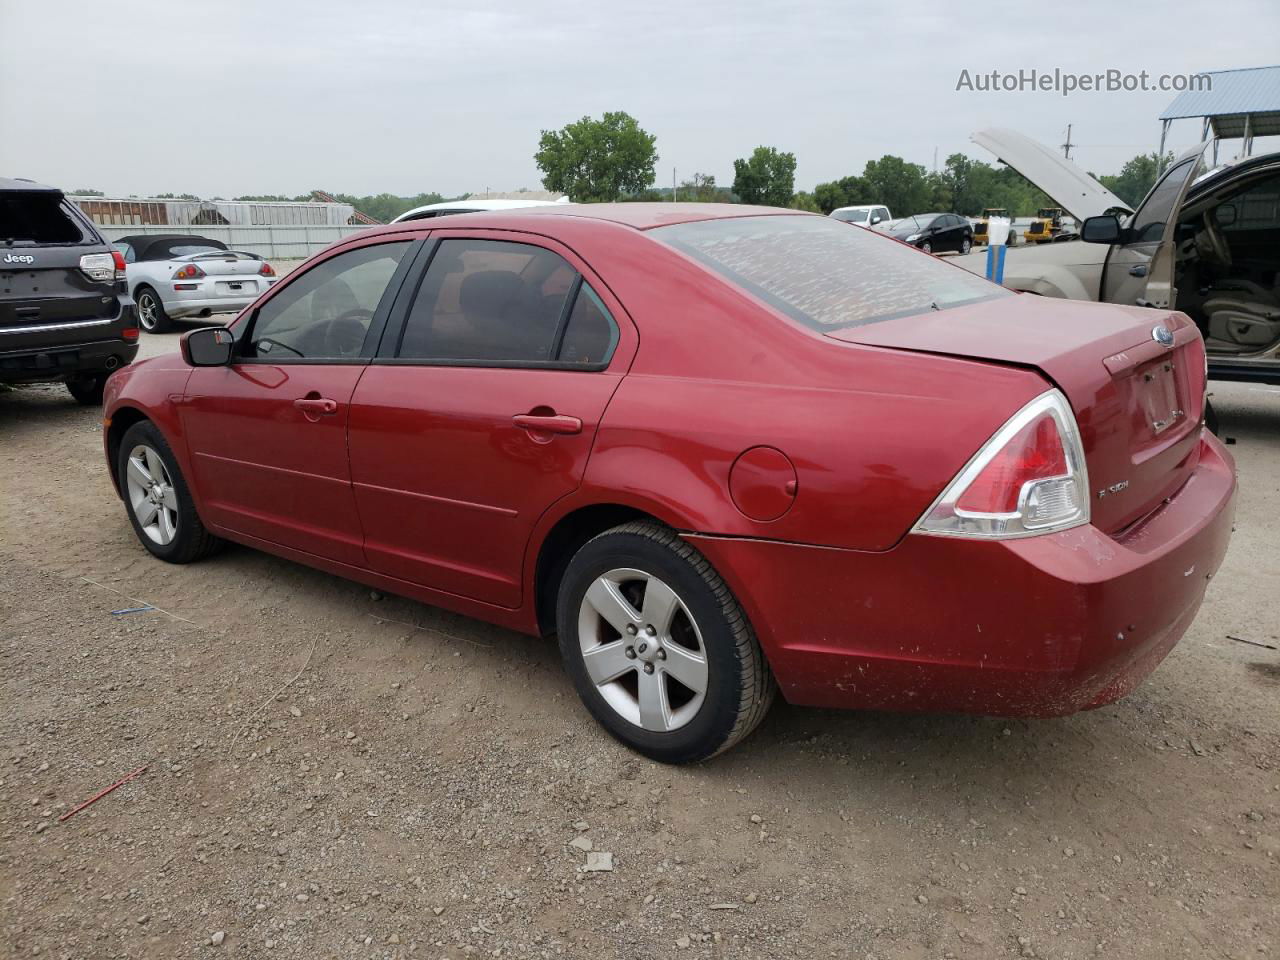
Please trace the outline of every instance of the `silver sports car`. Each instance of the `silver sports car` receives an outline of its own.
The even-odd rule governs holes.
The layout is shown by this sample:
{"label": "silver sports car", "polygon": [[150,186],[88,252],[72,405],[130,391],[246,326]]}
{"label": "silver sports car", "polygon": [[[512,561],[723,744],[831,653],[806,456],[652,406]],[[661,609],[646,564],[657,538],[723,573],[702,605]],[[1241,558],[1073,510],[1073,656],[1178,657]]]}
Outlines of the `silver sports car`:
{"label": "silver sports car", "polygon": [[209,316],[216,313],[234,313],[247,306],[278,279],[271,264],[255,254],[230,250],[222,242],[200,236],[168,234],[126,236],[113,243],[125,258],[127,283],[136,301],[140,325],[146,332],[157,333],[169,330],[173,319]]}

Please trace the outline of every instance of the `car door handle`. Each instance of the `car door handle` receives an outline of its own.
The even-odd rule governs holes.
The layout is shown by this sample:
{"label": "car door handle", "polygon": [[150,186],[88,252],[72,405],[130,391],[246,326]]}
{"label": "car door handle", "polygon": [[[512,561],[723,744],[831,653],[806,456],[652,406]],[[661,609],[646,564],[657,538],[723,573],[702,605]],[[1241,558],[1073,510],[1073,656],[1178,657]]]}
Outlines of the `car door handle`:
{"label": "car door handle", "polygon": [[295,407],[309,417],[324,415],[333,415],[337,409],[337,402],[331,399],[318,397],[297,399],[293,402]]}
{"label": "car door handle", "polygon": [[1128,272],[1130,276],[1139,278],[1148,276],[1148,267],[1144,264],[1136,264],[1138,265],[1131,266]]}
{"label": "car door handle", "polygon": [[572,435],[581,433],[583,425],[581,419],[575,417],[562,415],[546,415],[522,414],[513,416],[513,423],[519,427],[534,432]]}

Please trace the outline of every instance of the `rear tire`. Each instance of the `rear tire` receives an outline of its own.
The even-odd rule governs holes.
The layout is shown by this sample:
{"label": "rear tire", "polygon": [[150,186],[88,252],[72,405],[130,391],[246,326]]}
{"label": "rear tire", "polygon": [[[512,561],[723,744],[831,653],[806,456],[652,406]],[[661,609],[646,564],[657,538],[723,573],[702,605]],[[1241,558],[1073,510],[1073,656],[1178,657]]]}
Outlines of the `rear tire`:
{"label": "rear tire", "polygon": [[972,247],[972,241],[966,236],[962,241],[960,249],[961,255],[968,255]]}
{"label": "rear tire", "polygon": [[[659,762],[678,764],[707,759],[744,739],[763,719],[775,696],[776,684],[749,622],[728,587],[703,556],[674,531],[655,522],[637,521],[608,530],[586,543],[571,560],[560,585],[557,606],[558,639],[566,668],[586,708],[611,735],[631,748]],[[611,626],[621,621],[626,629]]]}
{"label": "rear tire", "polygon": [[172,327],[172,320],[168,317],[161,299],[157,292],[149,286],[141,286],[136,293],[137,312],[140,326],[148,333],[163,333],[169,331]]}
{"label": "rear tire", "polygon": [[83,375],[67,380],[66,386],[70,394],[80,405],[101,407],[103,401],[104,387],[109,374],[105,373]]}
{"label": "rear tire", "polygon": [[154,556],[171,563],[186,564],[210,555],[222,546],[222,540],[208,532],[200,519],[178,462],[165,438],[152,422],[143,420],[130,427],[121,440],[117,463],[117,479],[130,521],[139,540]]}

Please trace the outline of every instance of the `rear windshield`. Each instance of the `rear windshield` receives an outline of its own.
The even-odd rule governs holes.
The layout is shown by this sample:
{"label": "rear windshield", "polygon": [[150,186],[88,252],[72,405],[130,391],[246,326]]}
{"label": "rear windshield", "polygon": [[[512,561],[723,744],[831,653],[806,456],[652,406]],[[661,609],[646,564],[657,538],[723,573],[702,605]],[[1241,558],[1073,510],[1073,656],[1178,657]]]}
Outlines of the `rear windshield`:
{"label": "rear windshield", "polygon": [[856,326],[1013,295],[1010,291],[872,231],[853,229],[823,216],[780,216],[718,219],[652,229],[652,235],[693,258],[791,318],[815,330],[824,331]]}
{"label": "rear windshield", "polygon": [[70,214],[64,209],[61,197],[55,193],[29,193],[0,191],[0,242],[28,242],[46,244],[77,244],[84,240],[83,232]]}

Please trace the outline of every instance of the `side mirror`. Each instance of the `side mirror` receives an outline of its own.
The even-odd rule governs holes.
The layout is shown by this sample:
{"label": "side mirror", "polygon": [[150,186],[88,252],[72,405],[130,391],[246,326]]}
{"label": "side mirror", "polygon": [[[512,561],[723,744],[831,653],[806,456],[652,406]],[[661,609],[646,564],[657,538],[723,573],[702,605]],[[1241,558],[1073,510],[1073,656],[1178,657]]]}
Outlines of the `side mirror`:
{"label": "side mirror", "polygon": [[230,363],[234,342],[234,335],[224,327],[209,327],[192,331],[184,335],[179,344],[184,361],[189,365],[195,367],[205,367],[224,366]]}
{"label": "side mirror", "polygon": [[1113,215],[1102,215],[1086,218],[1081,227],[1080,236],[1083,241],[1093,243],[1115,244],[1121,240],[1122,229],[1118,218]]}
{"label": "side mirror", "polygon": [[870,224],[874,225],[882,222],[882,218],[877,215],[873,215],[870,219]]}

